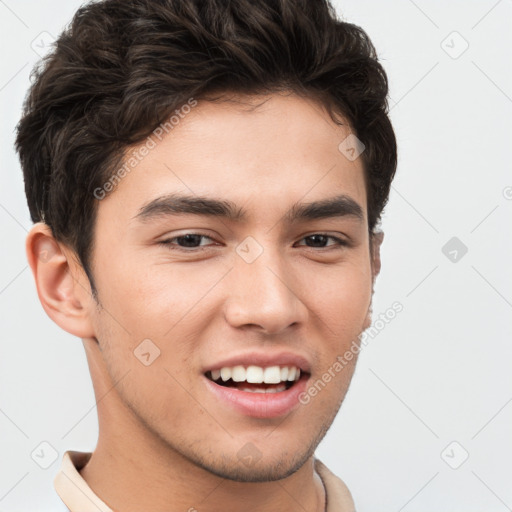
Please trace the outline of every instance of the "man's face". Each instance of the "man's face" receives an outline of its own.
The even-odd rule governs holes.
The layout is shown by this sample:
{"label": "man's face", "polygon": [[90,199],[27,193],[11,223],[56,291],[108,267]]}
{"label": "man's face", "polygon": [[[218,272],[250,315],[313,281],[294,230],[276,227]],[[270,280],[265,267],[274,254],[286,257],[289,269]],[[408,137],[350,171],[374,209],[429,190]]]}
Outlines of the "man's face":
{"label": "man's face", "polygon": [[[349,386],[357,356],[335,373],[332,367],[368,325],[372,286],[365,186],[361,158],[351,161],[337,148],[351,131],[345,126],[337,126],[317,103],[294,96],[271,95],[263,105],[252,112],[236,104],[199,102],[99,204],[92,267],[101,308],[91,308],[91,318],[108,374],[122,400],[149,436],[196,464],[224,477],[246,482],[282,478],[297,470],[310,456],[333,421]],[[155,200],[169,198],[171,194],[230,202],[243,219],[224,216],[173,212],[172,206],[156,206]],[[293,216],[293,207],[343,196],[361,207],[360,218],[345,202],[344,214]],[[219,369],[225,378],[236,366],[255,366],[246,374],[236,368],[236,378],[278,380],[296,371],[283,367],[297,367],[302,371],[299,381],[262,384],[221,380]],[[297,398],[331,369],[331,380],[304,406]]]}

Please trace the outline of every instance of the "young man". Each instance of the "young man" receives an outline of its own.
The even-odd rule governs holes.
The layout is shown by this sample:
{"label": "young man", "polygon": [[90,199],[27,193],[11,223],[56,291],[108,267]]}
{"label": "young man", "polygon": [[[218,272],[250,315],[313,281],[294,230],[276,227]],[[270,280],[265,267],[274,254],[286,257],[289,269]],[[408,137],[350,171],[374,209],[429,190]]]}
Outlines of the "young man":
{"label": "young man", "polygon": [[378,226],[396,168],[396,141],[387,113],[387,80],[370,41],[362,29],[338,20],[327,1],[291,0],[106,0],[81,7],[34,79],[18,129],[16,145],[23,168],[28,202],[34,225],[27,239],[27,253],[44,311],[63,329],[83,340],[95,392],[99,418],[99,440],[93,453],[67,451],[55,480],[56,490],[70,511],[206,511],[354,511],[354,504],[346,485],[313,456],[316,448],[332,423],[344,399],[355,368],[361,333],[370,325],[373,285],[380,268],[379,248],[383,237]]}

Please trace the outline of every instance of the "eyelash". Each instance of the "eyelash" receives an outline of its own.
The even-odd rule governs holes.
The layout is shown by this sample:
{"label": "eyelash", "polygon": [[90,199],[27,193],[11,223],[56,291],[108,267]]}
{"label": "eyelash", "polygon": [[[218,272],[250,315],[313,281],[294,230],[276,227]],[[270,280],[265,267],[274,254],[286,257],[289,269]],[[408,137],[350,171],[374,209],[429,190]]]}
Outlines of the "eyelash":
{"label": "eyelash", "polygon": [[[180,238],[184,238],[188,235],[195,235],[212,240],[212,238],[206,235],[200,233],[190,232],[178,236],[160,241],[159,244],[160,244],[166,247],[170,250],[175,250],[180,251],[186,253],[197,252],[208,249],[208,246],[202,246],[189,248],[185,248],[172,244],[172,241],[176,240]],[[341,248],[349,245],[349,243],[342,239],[338,237],[324,233],[319,232],[308,235],[302,238],[301,241],[311,237],[320,235],[336,241],[336,243],[330,246],[316,248],[314,247],[307,247],[314,250],[315,249],[327,250],[331,249],[336,245]]]}

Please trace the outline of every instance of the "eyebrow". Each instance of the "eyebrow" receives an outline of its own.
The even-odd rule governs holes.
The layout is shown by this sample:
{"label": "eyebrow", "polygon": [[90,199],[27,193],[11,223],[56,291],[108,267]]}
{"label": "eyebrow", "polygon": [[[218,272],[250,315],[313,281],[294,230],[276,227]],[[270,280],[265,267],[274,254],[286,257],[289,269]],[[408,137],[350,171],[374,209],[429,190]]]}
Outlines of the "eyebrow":
{"label": "eyebrow", "polygon": [[[190,214],[213,217],[218,217],[237,222],[248,221],[248,213],[230,200],[212,198],[201,196],[193,196],[171,193],[157,198],[142,206],[133,218],[143,222],[147,222],[156,218],[182,214]],[[362,207],[353,199],[345,194],[341,194],[334,197],[308,203],[296,203],[284,214],[284,222],[291,224],[303,221],[340,217],[352,217],[364,222],[364,215]]]}

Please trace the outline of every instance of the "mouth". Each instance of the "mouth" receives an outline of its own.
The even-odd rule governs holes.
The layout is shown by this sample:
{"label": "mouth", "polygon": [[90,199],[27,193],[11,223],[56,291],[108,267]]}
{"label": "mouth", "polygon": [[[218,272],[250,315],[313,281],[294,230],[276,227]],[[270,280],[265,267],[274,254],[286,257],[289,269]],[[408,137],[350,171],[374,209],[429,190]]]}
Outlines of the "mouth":
{"label": "mouth", "polygon": [[296,365],[282,365],[264,366],[248,365],[224,366],[220,368],[209,370],[204,373],[206,386],[216,402],[221,408],[228,407],[228,409],[244,416],[263,419],[268,419],[285,416],[301,405],[299,398],[306,389],[310,373]]}
{"label": "mouth", "polygon": [[267,367],[263,367],[254,365],[246,366],[239,365],[232,367],[223,367],[219,369],[205,372],[205,375],[208,379],[219,386],[236,389],[244,392],[265,394],[280,393],[291,389],[300,379],[302,375],[308,373],[295,366],[280,366],[276,365]]}

